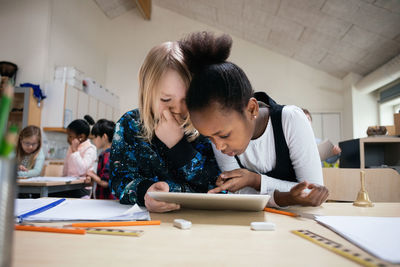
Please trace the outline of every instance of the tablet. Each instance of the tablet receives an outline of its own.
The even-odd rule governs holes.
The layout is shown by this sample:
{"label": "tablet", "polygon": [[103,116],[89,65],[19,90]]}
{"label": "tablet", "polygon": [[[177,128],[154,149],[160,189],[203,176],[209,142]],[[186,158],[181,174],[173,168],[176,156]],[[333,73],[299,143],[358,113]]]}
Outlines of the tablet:
{"label": "tablet", "polygon": [[149,196],[157,200],[167,202],[176,203],[181,205],[181,207],[193,209],[220,210],[233,210],[256,211],[260,211],[264,209],[270,197],[269,195],[245,194],[219,194],[197,193],[162,192],[148,192]]}

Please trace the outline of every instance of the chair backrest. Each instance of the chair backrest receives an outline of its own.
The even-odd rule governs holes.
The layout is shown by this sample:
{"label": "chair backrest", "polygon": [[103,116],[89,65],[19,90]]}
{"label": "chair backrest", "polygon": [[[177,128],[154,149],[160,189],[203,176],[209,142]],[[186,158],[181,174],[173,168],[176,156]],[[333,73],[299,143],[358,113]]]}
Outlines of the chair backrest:
{"label": "chair backrest", "polygon": [[64,165],[62,163],[56,162],[49,162],[49,164],[44,166],[43,176],[60,177],[61,177],[63,173],[63,169]]}

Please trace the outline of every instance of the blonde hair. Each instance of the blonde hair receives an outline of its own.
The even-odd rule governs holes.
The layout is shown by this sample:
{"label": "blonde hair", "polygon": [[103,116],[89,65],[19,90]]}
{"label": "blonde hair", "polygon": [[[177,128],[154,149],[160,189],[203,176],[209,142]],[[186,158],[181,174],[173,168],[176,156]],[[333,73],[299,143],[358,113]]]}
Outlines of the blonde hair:
{"label": "blonde hair", "polygon": [[[25,166],[29,169],[32,169],[41,148],[42,139],[41,136],[41,132],[40,128],[36,126],[31,125],[26,127],[20,132],[17,147],[17,153],[16,153],[18,164],[20,164],[25,156],[29,156],[29,162],[28,166]],[[22,145],[21,143],[24,138],[28,138],[32,136],[37,136],[38,138],[38,146],[32,153],[28,154],[23,150]]]}
{"label": "blonde hair", "polygon": [[[154,47],[153,47],[147,55],[139,72],[139,106],[142,128],[142,137],[150,143],[154,135],[155,129],[159,120],[158,116],[154,111],[154,105],[159,94],[157,85],[163,74],[169,70],[174,70],[179,74],[187,88],[189,87],[191,78],[190,72],[185,63],[184,60],[183,54],[177,42],[166,42]],[[184,133],[188,136],[188,140],[191,141],[197,137],[198,133],[194,128],[191,122],[188,114],[187,119],[180,125],[184,128]]]}

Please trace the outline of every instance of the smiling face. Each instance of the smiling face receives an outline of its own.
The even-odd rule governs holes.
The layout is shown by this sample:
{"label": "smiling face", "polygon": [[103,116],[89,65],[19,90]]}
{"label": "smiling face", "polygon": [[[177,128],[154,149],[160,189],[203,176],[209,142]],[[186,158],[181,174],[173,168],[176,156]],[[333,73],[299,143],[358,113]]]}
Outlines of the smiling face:
{"label": "smiling face", "polygon": [[158,96],[155,101],[154,106],[154,112],[159,119],[163,110],[169,110],[176,119],[178,123],[182,124],[186,119],[188,115],[188,112],[185,101],[187,89],[184,82],[179,73],[174,70],[169,69],[161,77],[157,85]]}
{"label": "smiling face", "polygon": [[222,110],[220,104],[216,103],[211,104],[203,110],[190,112],[191,120],[196,129],[203,135],[209,138],[214,144],[218,150],[230,156],[240,155],[244,152],[253,136],[255,125],[254,112],[250,106],[254,105],[254,103],[250,103],[245,109],[243,113],[239,113],[238,111],[230,109],[231,110]]}

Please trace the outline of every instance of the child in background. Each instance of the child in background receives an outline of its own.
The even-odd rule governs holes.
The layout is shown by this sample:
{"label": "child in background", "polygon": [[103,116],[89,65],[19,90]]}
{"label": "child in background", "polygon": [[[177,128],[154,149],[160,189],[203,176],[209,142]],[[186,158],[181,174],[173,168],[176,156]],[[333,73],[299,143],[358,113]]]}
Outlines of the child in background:
{"label": "child in background", "polygon": [[[94,164],[97,156],[96,147],[92,144],[88,138],[90,133],[90,125],[94,125],[94,120],[90,116],[86,115],[85,120],[79,119],[73,121],[68,125],[67,130],[68,139],[67,140],[70,145],[64,163],[63,176],[72,176],[85,178],[88,171],[94,169]],[[68,191],[63,193],[63,196],[82,198],[90,198],[90,187],[85,187],[87,188]]]}
{"label": "child in background", "polygon": [[87,179],[91,180],[97,183],[96,191],[95,193],[96,199],[115,199],[111,192],[109,185],[110,174],[109,165],[109,161],[112,141],[115,127],[115,123],[111,121],[105,119],[101,119],[92,127],[91,134],[95,137],[91,140],[98,150],[102,150],[102,151],[98,158],[97,175],[91,169],[87,173]]}
{"label": "child in background", "polygon": [[17,173],[18,177],[31,177],[40,176],[44,163],[45,158],[43,152],[41,148],[41,130],[37,127],[32,125],[26,127],[20,132],[17,147],[17,153],[18,171]]}
{"label": "child in background", "polygon": [[[341,151],[340,147],[338,145],[334,145],[332,149],[332,154],[334,155],[328,158],[324,160],[326,161],[321,161],[322,167],[334,167],[335,165],[338,161],[340,157]],[[302,108],[303,112],[306,114],[307,118],[312,125],[312,116],[309,110]],[[320,144],[322,140],[318,138],[315,138],[315,140],[318,146]]]}

